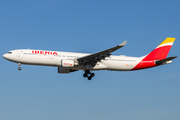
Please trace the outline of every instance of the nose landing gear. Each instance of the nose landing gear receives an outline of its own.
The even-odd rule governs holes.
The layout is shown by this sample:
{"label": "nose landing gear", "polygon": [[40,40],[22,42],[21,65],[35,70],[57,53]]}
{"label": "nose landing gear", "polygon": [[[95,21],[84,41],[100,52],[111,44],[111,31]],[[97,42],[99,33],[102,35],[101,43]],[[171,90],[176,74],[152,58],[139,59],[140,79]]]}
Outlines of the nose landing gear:
{"label": "nose landing gear", "polygon": [[19,65],[18,69],[19,71],[23,68],[21,68],[21,65],[22,64],[18,63],[18,67]]}
{"label": "nose landing gear", "polygon": [[83,77],[87,77],[89,81],[90,80],[91,80],[93,76],[94,78],[95,74],[90,72],[89,70],[86,70],[84,74],[83,73]]}

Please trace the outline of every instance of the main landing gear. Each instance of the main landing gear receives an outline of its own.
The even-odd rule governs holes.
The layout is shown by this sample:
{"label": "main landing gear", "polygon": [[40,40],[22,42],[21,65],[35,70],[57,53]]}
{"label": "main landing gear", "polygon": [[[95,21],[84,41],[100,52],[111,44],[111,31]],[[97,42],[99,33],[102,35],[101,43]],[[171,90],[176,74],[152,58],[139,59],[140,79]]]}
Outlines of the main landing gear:
{"label": "main landing gear", "polygon": [[18,63],[18,67],[19,65],[18,69],[19,71],[23,68],[21,68],[21,65],[22,64]]}
{"label": "main landing gear", "polygon": [[83,77],[87,77],[89,81],[90,80],[91,80],[93,76],[94,78],[95,74],[90,72],[89,70],[86,70],[84,74],[83,73]]}

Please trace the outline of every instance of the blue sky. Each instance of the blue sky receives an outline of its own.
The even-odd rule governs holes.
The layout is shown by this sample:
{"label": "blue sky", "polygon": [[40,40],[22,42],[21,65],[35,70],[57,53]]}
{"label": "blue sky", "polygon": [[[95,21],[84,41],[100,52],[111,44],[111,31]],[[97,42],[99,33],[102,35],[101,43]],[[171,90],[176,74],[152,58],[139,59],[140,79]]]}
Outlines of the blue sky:
{"label": "blue sky", "polygon": [[[180,108],[180,81],[179,58],[175,59],[172,64],[166,65],[159,67],[144,70],[129,72],[95,71],[96,76],[90,81],[82,77],[83,71],[74,72],[66,75],[57,73],[57,68],[51,67],[22,65],[22,71],[17,71],[18,65],[10,62],[1,57],[0,82],[0,120],[80,120],[149,120],[157,120],[161,119],[166,120],[172,119],[179,120]],[[93,53],[115,46],[126,40],[128,41],[125,47],[113,53],[115,55],[140,56],[145,55],[151,51],[167,37],[176,37],[176,40],[168,56],[179,56],[180,34],[180,22],[179,6],[180,2],[176,0],[156,0],[146,1],[140,0],[136,1],[130,0],[90,0],[28,0],[24,1],[20,0],[2,0],[0,3],[0,54],[2,55],[10,50],[24,48],[64,51],[74,52]]]}

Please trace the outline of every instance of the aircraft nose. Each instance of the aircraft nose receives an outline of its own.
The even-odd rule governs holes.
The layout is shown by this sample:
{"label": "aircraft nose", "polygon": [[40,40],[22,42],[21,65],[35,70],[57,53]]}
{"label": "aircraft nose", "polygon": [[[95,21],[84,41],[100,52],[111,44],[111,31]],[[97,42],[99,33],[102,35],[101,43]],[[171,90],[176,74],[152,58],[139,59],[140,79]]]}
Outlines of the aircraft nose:
{"label": "aircraft nose", "polygon": [[5,55],[4,53],[3,58],[6,58],[6,54]]}

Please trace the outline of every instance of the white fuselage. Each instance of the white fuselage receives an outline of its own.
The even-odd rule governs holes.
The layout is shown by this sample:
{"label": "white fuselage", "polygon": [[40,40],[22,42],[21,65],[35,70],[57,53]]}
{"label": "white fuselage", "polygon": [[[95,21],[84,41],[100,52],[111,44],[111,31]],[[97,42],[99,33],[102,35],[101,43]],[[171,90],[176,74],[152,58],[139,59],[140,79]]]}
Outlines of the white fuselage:
{"label": "white fuselage", "polygon": [[[40,50],[20,49],[18,50],[13,50],[3,55],[4,58],[10,61],[17,63],[33,65],[51,66],[58,67],[62,67],[61,62],[63,60],[75,60],[82,57],[89,55],[91,54],[67,52],[52,51]],[[107,57],[99,62],[97,62],[95,66],[89,69],[94,70],[104,70],[123,71],[129,71],[133,69],[143,58],[144,57],[136,57],[118,56],[110,55],[112,56]],[[86,66],[76,65],[75,66],[68,69],[81,70],[86,70],[87,68]]]}

